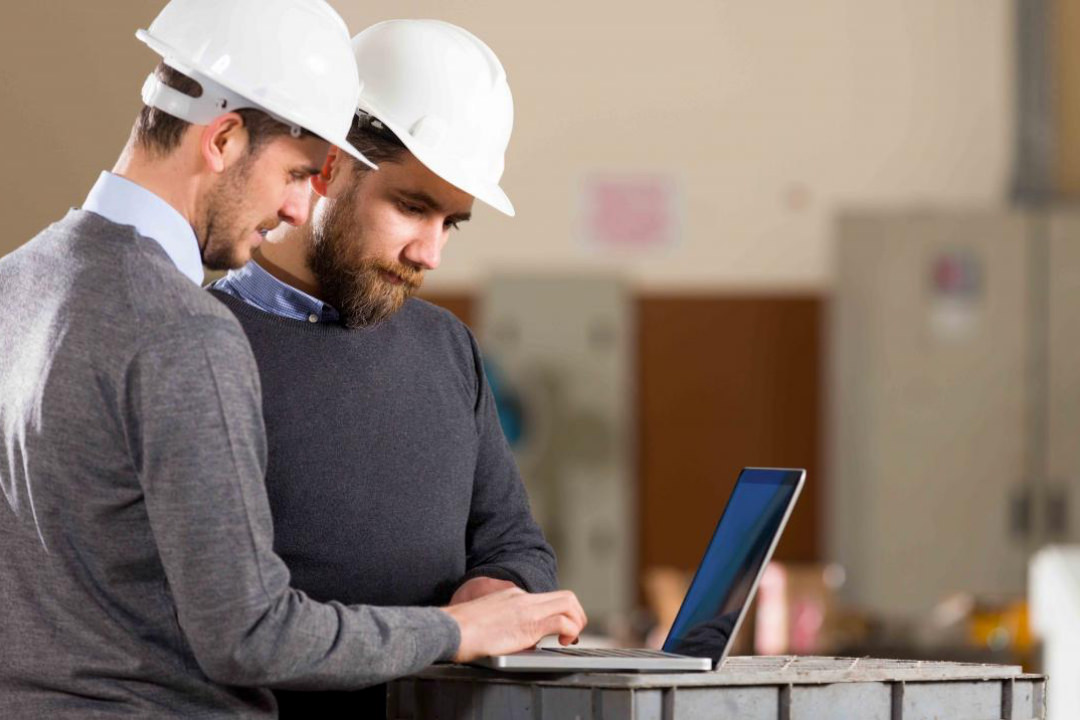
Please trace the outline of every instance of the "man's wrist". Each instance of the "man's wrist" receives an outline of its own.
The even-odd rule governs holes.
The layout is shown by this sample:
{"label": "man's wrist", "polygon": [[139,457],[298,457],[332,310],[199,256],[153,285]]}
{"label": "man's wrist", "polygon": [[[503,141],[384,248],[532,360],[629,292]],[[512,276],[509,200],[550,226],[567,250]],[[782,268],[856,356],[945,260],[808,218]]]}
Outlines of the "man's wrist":
{"label": "man's wrist", "polygon": [[450,601],[450,605],[455,605],[481,598],[496,592],[512,588],[518,588],[517,584],[510,580],[481,576],[476,576],[466,580],[458,587]]}
{"label": "man's wrist", "polygon": [[487,578],[497,580],[503,580],[511,583],[525,591],[530,592],[531,590],[520,575],[504,567],[497,565],[486,565],[476,567],[464,574],[458,586],[459,588],[469,581],[478,578]]}

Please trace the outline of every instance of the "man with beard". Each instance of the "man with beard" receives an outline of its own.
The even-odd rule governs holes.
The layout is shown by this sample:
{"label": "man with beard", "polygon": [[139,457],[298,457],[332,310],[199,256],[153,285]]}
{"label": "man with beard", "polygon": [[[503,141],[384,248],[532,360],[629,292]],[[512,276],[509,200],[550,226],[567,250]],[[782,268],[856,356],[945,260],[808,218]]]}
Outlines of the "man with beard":
{"label": "man with beard", "polygon": [[[262,380],[269,447],[267,486],[275,527],[275,548],[291,570],[294,584],[318,600],[382,605],[459,603],[515,586],[534,593],[556,587],[554,555],[532,517],[516,465],[502,433],[475,338],[451,313],[413,297],[427,271],[436,269],[449,234],[470,218],[475,197],[512,216],[513,207],[498,185],[512,123],[512,100],[502,67],[488,46],[461,28],[433,20],[397,20],[374,25],[352,40],[362,82],[361,108],[348,139],[380,166],[373,172],[334,148],[314,186],[312,221],[263,246],[250,264],[213,284],[212,291],[238,316],[251,342]],[[385,717],[383,687],[355,695],[277,693],[283,717]]]}
{"label": "man with beard", "polygon": [[243,332],[233,315],[200,288],[203,266],[233,268],[246,262],[264,234],[279,224],[300,225],[309,218],[308,179],[323,167],[331,141],[362,162],[346,138],[360,86],[344,24],[328,5],[318,0],[172,0],[141,38],[164,59],[142,89],[145,104],[113,173],[103,173],[84,203],[0,263],[0,486],[6,502],[0,502],[0,718],[134,717],[271,718],[277,714],[273,695],[261,687],[357,688],[448,659],[519,649],[552,632],[571,642],[585,620],[570,594],[531,595],[509,591],[451,608],[376,608],[317,603],[289,586],[289,571],[272,549],[272,525],[264,485],[265,447],[257,369]]}

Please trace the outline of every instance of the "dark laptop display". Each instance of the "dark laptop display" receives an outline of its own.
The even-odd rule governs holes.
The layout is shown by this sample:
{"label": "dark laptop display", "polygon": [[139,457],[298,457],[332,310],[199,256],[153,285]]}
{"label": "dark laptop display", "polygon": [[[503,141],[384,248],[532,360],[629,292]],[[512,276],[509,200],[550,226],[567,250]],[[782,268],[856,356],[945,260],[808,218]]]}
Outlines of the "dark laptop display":
{"label": "dark laptop display", "polygon": [[744,469],[715,531],[681,608],[663,647],[666,652],[697,657],[707,657],[720,661],[767,556],[788,511],[802,473],[798,471],[763,469]]}

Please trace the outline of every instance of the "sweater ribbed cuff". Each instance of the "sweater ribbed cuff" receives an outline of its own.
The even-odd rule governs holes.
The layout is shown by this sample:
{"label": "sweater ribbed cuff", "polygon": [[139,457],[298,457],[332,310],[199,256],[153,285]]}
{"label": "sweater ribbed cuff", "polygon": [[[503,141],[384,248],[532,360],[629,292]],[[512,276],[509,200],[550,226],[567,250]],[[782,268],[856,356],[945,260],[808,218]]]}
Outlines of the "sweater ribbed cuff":
{"label": "sweater ribbed cuff", "polygon": [[438,662],[452,662],[460,646],[461,640],[461,630],[456,620],[443,610],[435,609],[439,617],[439,625],[445,629],[445,644],[435,661]]}

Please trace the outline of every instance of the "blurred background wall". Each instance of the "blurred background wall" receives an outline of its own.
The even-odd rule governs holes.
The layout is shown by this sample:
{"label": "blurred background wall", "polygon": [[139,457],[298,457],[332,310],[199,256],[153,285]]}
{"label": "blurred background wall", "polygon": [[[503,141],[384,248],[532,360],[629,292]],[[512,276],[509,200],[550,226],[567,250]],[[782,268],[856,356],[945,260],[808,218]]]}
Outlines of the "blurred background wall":
{"label": "blurred background wall", "polygon": [[[444,266],[430,278],[431,287],[474,290],[493,270],[522,268],[572,272],[594,267],[619,269],[639,287],[666,291],[822,291],[831,279],[830,217],[841,203],[984,203],[999,200],[1007,189],[1013,128],[1013,14],[1006,0],[853,0],[730,2],[679,0],[661,6],[642,2],[537,3],[340,1],[334,3],[353,30],[390,17],[437,17],[465,26],[491,45],[507,68],[518,112],[504,181],[520,215],[513,220],[483,211],[447,252]],[[80,1],[7,2],[0,37],[0,84],[5,100],[3,148],[7,168],[0,190],[11,211],[0,251],[11,250],[83,197],[99,170],[111,167],[140,104],[137,92],[156,57],[132,36],[154,18],[160,3],[149,0]],[[681,228],[672,245],[621,255],[590,248],[583,236],[580,209],[584,186],[595,176],[660,176],[674,183]]]}

